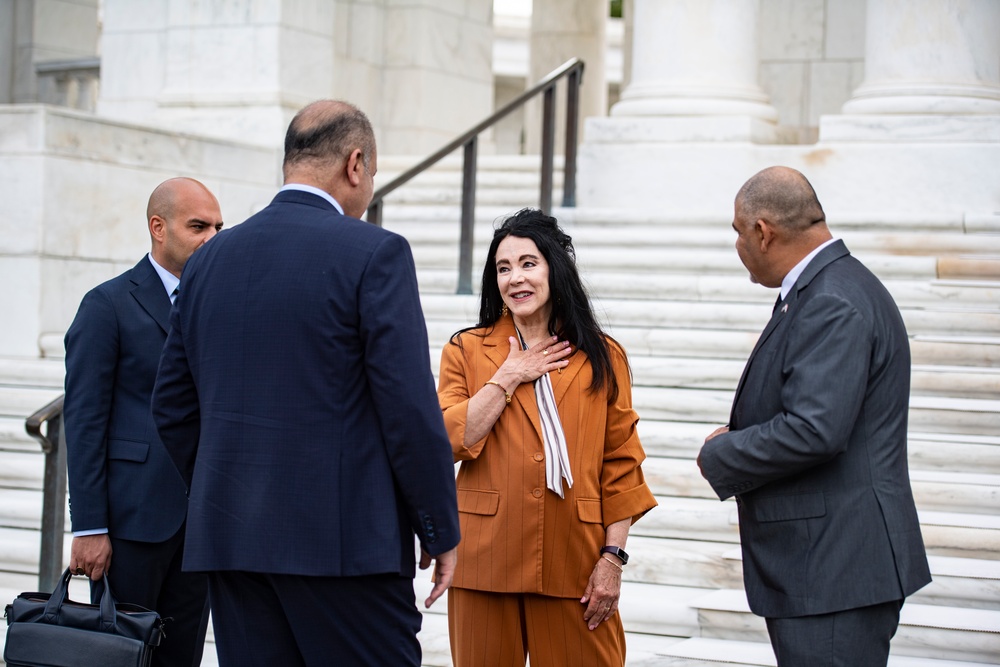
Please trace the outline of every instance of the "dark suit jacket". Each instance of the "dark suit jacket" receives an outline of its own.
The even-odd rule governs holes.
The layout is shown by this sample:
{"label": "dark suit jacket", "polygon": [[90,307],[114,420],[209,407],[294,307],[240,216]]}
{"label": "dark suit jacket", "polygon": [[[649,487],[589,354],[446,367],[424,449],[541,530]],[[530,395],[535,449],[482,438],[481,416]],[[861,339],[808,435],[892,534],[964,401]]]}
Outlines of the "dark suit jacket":
{"label": "dark suit jacket", "polygon": [[907,436],[910,360],[907,336],[900,313],[883,285],[838,241],[823,249],[808,265],[762,333],[740,379],[731,414],[730,431],[707,442],[700,455],[703,472],[720,498],[738,496],[745,586],[752,611],[767,618],[821,614],[902,599],[931,581],[908,476]]}
{"label": "dark suit jacket", "polygon": [[164,449],[152,419],[150,403],[160,353],[166,337],[171,304],[163,284],[146,256],[134,268],[86,293],[65,338],[66,352],[65,400],[64,407],[72,529],[78,531],[106,527],[114,537],[145,542],[161,542],[173,536],[183,523],[186,509],[185,486]]}
{"label": "dark suit jacket", "polygon": [[431,374],[427,337],[410,248],[403,237],[338,213],[328,201],[307,192],[281,191],[267,208],[199,249],[186,265],[157,381],[155,417],[162,439],[191,490],[184,567],[190,571],[233,570],[317,576],[350,576],[383,573],[414,574],[414,530],[431,556],[456,547],[459,537],[453,462]]}

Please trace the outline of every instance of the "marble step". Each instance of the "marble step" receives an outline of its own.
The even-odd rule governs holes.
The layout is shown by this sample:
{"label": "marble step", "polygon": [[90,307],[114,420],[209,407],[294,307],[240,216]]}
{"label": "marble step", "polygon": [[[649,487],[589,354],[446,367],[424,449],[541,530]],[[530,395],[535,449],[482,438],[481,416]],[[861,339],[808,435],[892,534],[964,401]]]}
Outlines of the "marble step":
{"label": "marble step", "polygon": [[[664,585],[691,586],[709,589],[742,589],[742,554],[737,544],[669,538],[654,538],[636,534],[634,529],[628,540],[630,562],[623,575],[625,580]],[[1000,610],[1000,560],[935,556],[928,557],[933,579],[932,583],[920,590],[911,600],[924,604]]]}
{"label": "marble step", "polygon": [[[1000,215],[972,216],[961,213],[909,213],[897,211],[840,211],[830,210],[827,216],[830,225],[837,228],[869,230],[874,228],[919,234],[929,232],[988,233],[1000,231]],[[728,216],[694,215],[686,213],[676,213],[663,209],[632,209],[625,207],[606,208],[594,207],[578,207],[570,209],[558,209],[557,213],[568,223],[583,227],[610,228],[617,230],[639,227],[683,227],[722,224],[728,227],[731,222]]]}
{"label": "marble step", "polygon": [[[633,526],[631,534],[649,537],[721,542],[736,544],[738,540],[738,514],[736,504],[731,500],[724,502],[712,499],[664,496],[658,496],[659,509],[649,513]],[[1000,516],[987,514],[954,512],[918,509],[925,546],[932,555],[974,558],[992,560],[1000,559]]]}
{"label": "marble step", "polygon": [[[665,662],[653,663],[665,667],[718,667],[721,663],[733,667],[777,667],[777,662],[770,644],[765,641],[750,641],[730,640],[701,637],[692,637],[666,647],[660,652],[658,657]],[[945,659],[922,658],[897,655],[891,651],[886,667],[981,667],[982,662],[973,662]]]}
{"label": "marble step", "polygon": [[[909,425],[912,430],[970,435],[1000,433],[1000,400],[927,396],[910,396]],[[642,418],[653,420],[709,422],[727,423],[732,402],[732,390],[701,390],[639,386],[633,388],[633,406]]]}
{"label": "marble step", "polygon": [[[450,191],[447,200],[460,201],[463,178],[462,168],[459,164],[455,169],[438,169],[432,168],[418,175],[386,196],[386,203],[398,203],[402,200],[409,203],[405,196],[399,197],[410,191],[432,189]],[[492,190],[516,188],[522,190],[538,192],[540,184],[540,163],[519,169],[507,169],[499,170],[480,167],[477,171],[476,187],[478,204],[480,193]],[[390,182],[406,169],[386,169],[380,157],[378,172],[375,178],[377,189]],[[553,170],[553,185],[561,189],[563,181],[562,170]]]}
{"label": "marble step", "polygon": [[[743,360],[723,359],[718,360],[631,355],[629,359],[633,375],[633,387],[661,387],[685,389],[713,389],[734,392],[745,364]],[[911,394],[921,396],[936,396],[989,399],[1000,395],[1000,368],[976,368],[972,367],[916,365],[911,370]],[[436,376],[439,369],[442,348],[433,346],[430,351],[432,368]]]}
{"label": "marble step", "polygon": [[[727,249],[736,257],[732,247],[735,237],[730,220],[711,219],[685,225],[676,220],[634,225],[624,223],[604,226],[577,225],[560,218],[566,232],[571,236],[577,252],[586,253],[587,248],[627,248],[634,251],[642,264],[654,265],[660,247],[696,249]],[[869,227],[831,224],[832,235],[843,240],[851,252],[862,255],[871,251],[929,257],[979,257],[994,258],[1000,255],[1000,235],[944,230],[937,231],[886,229],[882,223],[872,223]],[[458,205],[460,193],[426,190],[420,203],[434,205],[423,210],[418,206],[392,205],[389,199],[383,213],[386,227],[408,238],[413,246],[440,243],[449,247],[448,239],[458,240]],[[495,198],[483,202],[488,207],[475,215],[474,243],[488,245],[493,227],[509,214],[525,206],[538,206],[532,192],[528,190],[527,197],[516,196],[513,202],[503,202]],[[485,191],[497,193],[503,189]]]}
{"label": "marble step", "polygon": [[16,451],[21,452],[41,452],[40,444],[25,432],[25,416],[0,416],[0,452]]}
{"label": "marble step", "polygon": [[[649,237],[640,241],[630,240],[628,236],[611,233],[589,239],[570,228],[580,268],[585,271],[599,271],[631,266],[626,260],[634,255],[636,268],[665,273],[714,274],[746,276],[746,270],[730,244],[691,248],[675,244],[667,232],[660,230],[652,231]],[[456,210],[440,222],[421,219],[407,220],[387,220],[384,227],[406,237],[416,255],[428,262],[447,267],[454,266],[459,240],[458,214]],[[879,277],[936,279],[941,276],[941,260],[935,255],[903,255],[881,252],[879,248],[860,249],[855,255]],[[496,225],[505,217],[501,211],[494,210],[497,216],[477,219],[473,231],[474,257],[484,262]],[[960,257],[949,257],[953,277],[974,278],[981,274],[958,270],[964,267],[963,261],[992,262],[992,259],[964,260]]]}
{"label": "marble step", "polygon": [[[1000,475],[976,473],[910,470],[910,478],[915,500],[919,509],[978,514],[1000,514]],[[695,462],[690,459],[668,458],[649,456],[642,465],[647,482],[655,495],[674,497],[716,499],[715,493],[702,476]]]}
{"label": "marble step", "polygon": [[0,386],[23,386],[62,389],[65,370],[63,361],[59,360],[0,357]]}
{"label": "marble step", "polygon": [[[745,364],[738,360],[707,360],[675,357],[630,356],[630,363],[633,370],[633,386],[651,386],[696,389],[716,389],[734,391],[737,385]],[[1000,368],[979,368],[951,366],[914,365],[911,374],[911,394],[975,398],[994,398],[1000,395]]]}
{"label": "marble step", "polygon": [[[654,300],[736,302],[772,304],[775,293],[743,280],[743,274],[729,276],[704,274],[672,273],[659,269],[650,269],[641,276],[624,272],[624,266],[617,266],[607,272],[585,268],[581,273],[594,301],[611,298]],[[918,276],[898,275],[902,272],[891,270],[878,273],[900,308],[930,308],[954,312],[962,316],[982,312],[995,315],[999,281],[978,281],[926,278]],[[434,265],[418,264],[417,274],[422,293],[456,295],[458,282],[457,259],[449,258]],[[474,258],[473,291],[478,292],[481,275],[479,267],[483,258]],[[952,323],[951,328],[960,329]]]}
{"label": "marble step", "polygon": [[[907,602],[901,611],[899,628],[892,642],[892,650],[895,655],[916,657],[992,663],[1000,653],[1000,611],[925,605]],[[767,642],[765,620],[751,614],[744,592],[740,590],[717,590],[691,602],[698,610],[700,622],[700,636],[718,639]]]}
{"label": "marble step", "polygon": [[[598,297],[593,299],[594,309],[601,321],[610,323],[609,329],[688,329],[759,334],[770,316],[770,308],[775,294],[771,291],[757,290],[764,293],[762,299],[748,297],[737,301],[721,302],[702,302],[679,299],[664,299],[653,301],[613,297]],[[997,343],[1000,330],[1000,307],[988,308],[902,308],[901,312],[911,338],[940,338],[946,341],[967,341],[971,344]],[[452,332],[475,323],[478,318],[478,296],[424,293],[421,300],[425,318],[436,330]],[[747,354],[757,338],[753,335]],[[659,356],[675,356],[666,351]]]}
{"label": "marble step", "polygon": [[[622,345],[631,356],[680,357],[717,360],[722,359],[746,361],[759,335],[759,331],[722,330],[710,328],[699,329],[691,326],[694,322],[690,320],[681,324],[656,328],[612,325],[607,327],[608,332]],[[920,365],[937,365],[1000,368],[1000,337],[917,335],[910,338],[912,363]],[[472,318],[460,321],[427,319],[428,338],[433,347],[442,347],[459,328],[472,325],[477,319]]]}
{"label": "marble step", "polygon": [[[920,432],[912,429],[909,434],[908,451],[911,469],[957,472],[975,472],[1000,475],[1000,437],[985,435],[963,435]],[[647,455],[674,458],[694,459],[701,447],[705,437],[722,423],[718,422],[659,421],[640,418],[638,430]]]}
{"label": "marble step", "polygon": [[0,416],[9,417],[19,417],[23,420],[48,403],[63,393],[62,387],[6,386],[0,385]]}

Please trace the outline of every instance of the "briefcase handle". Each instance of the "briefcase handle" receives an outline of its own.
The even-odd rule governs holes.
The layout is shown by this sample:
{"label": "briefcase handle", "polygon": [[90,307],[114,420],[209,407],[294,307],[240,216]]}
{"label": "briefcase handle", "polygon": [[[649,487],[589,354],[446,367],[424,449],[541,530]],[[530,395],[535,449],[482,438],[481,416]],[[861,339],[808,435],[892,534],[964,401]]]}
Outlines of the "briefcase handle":
{"label": "briefcase handle", "polygon": [[[72,576],[69,568],[67,568],[46,604],[42,622],[55,623],[63,604],[69,600],[68,586]],[[103,591],[100,601],[100,616],[101,632],[113,632],[116,624],[116,609],[106,572],[103,577]]]}

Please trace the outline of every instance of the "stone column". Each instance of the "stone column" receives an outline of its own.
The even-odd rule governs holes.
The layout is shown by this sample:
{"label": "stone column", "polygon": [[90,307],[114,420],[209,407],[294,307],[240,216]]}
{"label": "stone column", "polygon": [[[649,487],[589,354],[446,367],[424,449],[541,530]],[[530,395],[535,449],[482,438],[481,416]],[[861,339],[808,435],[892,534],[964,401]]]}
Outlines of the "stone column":
{"label": "stone column", "polygon": [[38,65],[58,63],[57,71],[70,70],[75,62],[85,59],[93,60],[96,56],[98,43],[98,0],[82,0],[71,2],[62,2],[58,0],[4,0],[0,5],[0,77],[0,104],[19,103],[53,103],[52,95],[46,95],[45,84],[39,85]]}
{"label": "stone column", "polygon": [[329,95],[332,87],[334,4],[317,0],[298,2],[290,0],[262,3],[246,0],[219,3],[212,0],[149,0],[140,4],[127,0],[104,0],[105,31],[103,49],[102,88],[97,110],[100,114],[141,123],[160,124],[176,130],[219,136],[266,145],[280,145],[289,118],[305,103]]}
{"label": "stone column", "polygon": [[[766,140],[773,135],[777,113],[758,84],[757,31],[759,0],[633,0],[632,43],[630,82],[611,112],[612,116],[635,116],[675,118],[686,124],[698,115],[698,128],[691,128],[697,135],[708,134],[705,138]],[[714,125],[717,130],[711,131],[707,125]]]}
{"label": "stone column", "polygon": [[[371,119],[381,130],[379,154],[428,155],[488,116],[493,110],[492,39],[492,0],[453,0],[449,2],[434,0],[385,0],[384,67],[381,72],[380,115]],[[351,39],[363,39],[362,35],[352,35]],[[338,94],[350,95],[346,90]]]}
{"label": "stone column", "polygon": [[[585,64],[583,83],[580,89],[580,116],[578,121],[582,128],[583,118],[607,116],[607,83],[605,73],[606,26],[609,10],[607,2],[591,0],[535,0],[532,6],[529,74],[525,87],[533,85],[572,57],[579,57]],[[540,98],[529,105],[526,115],[526,153],[538,153],[541,141],[541,115],[542,105]],[[566,84],[564,79],[557,85],[556,106],[556,153],[561,154],[563,150],[562,140],[565,123]]]}
{"label": "stone column", "polygon": [[1000,140],[1000,3],[995,0],[868,0],[865,54],[865,79],[842,109],[844,116],[830,116],[822,118],[820,137],[825,140]]}

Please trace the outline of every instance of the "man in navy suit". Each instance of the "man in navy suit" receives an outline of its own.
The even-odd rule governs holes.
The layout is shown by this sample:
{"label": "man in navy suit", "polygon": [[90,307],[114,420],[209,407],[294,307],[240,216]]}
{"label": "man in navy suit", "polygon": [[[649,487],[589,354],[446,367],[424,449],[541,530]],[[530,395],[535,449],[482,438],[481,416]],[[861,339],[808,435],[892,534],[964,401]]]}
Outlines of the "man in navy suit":
{"label": "man in navy suit", "polygon": [[422,546],[421,568],[436,558],[435,582],[427,607],[451,584],[459,533],[453,462],[431,371],[426,330],[410,248],[404,238],[359,220],[371,200],[377,155],[372,127],[363,112],[344,102],[320,101],[307,106],[294,117],[285,137],[284,186],[267,208],[217,237],[187,264],[154,392],[154,416],[163,442],[191,490],[184,569],[209,574],[216,642],[221,665],[418,666],[422,655],[416,636],[422,622],[413,591],[416,533]]}
{"label": "man in navy suit", "polygon": [[907,438],[910,359],[907,335],[898,308],[880,281],[849,253],[843,242],[832,238],[814,190],[801,172],[776,166],[754,175],[737,194],[733,226],[738,235],[736,248],[754,283],[781,288],[779,300],[747,363],[735,395],[729,424],[707,437],[697,463],[720,499],[737,496],[745,587],[751,611],[765,618],[779,667],[885,667],[904,598],[930,582],[930,575],[908,475]]}
{"label": "man in navy suit", "polygon": [[98,581],[107,570],[117,599],[157,610],[163,617],[171,617],[162,645],[154,654],[154,664],[189,667],[200,665],[208,616],[206,577],[181,572],[186,507],[185,486],[157,435],[149,406],[160,355],[167,333],[173,292],[188,258],[223,226],[218,200],[198,181],[179,177],[160,184],[151,194],[146,212],[152,249],[135,267],[87,292],[65,337],[66,363],[64,413],[73,540],[69,568]]}

